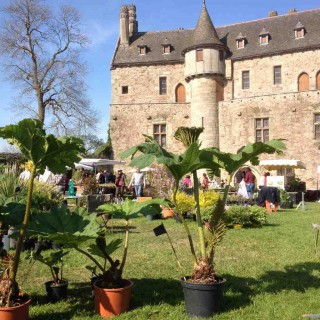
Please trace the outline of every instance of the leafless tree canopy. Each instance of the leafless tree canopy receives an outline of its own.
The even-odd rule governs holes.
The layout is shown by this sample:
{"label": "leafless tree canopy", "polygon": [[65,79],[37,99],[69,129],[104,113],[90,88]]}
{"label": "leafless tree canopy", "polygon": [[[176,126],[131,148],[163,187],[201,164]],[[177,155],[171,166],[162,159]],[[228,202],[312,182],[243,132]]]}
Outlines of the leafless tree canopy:
{"label": "leafless tree canopy", "polygon": [[96,113],[90,109],[89,102],[86,95],[86,86],[84,80],[86,72],[86,64],[81,60],[80,53],[87,40],[80,28],[80,17],[78,12],[75,8],[68,6],[61,7],[59,12],[55,13],[42,0],[12,0],[10,4],[3,9],[5,16],[0,35],[0,52],[3,59],[3,66],[6,77],[18,87],[20,94],[19,108],[27,109],[29,114],[45,123],[47,127],[54,127],[61,134],[68,134],[76,128],[88,128],[96,122]]}

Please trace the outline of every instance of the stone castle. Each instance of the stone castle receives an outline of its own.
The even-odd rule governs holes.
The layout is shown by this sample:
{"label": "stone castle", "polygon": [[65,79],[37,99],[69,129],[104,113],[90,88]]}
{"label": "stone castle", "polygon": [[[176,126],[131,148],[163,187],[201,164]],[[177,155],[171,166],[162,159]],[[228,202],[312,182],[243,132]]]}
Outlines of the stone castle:
{"label": "stone castle", "polygon": [[[278,15],[276,11],[270,12],[266,18],[215,28],[204,3],[195,29],[179,29],[170,31],[152,32],[139,32],[136,17],[136,9],[134,5],[120,6],[120,35],[111,64],[112,97],[110,111],[110,131],[116,158],[125,149],[143,141],[142,133],[152,136],[163,146],[174,153],[182,150],[181,144],[174,139],[173,134],[179,126],[203,126],[204,130],[200,137],[203,146],[217,146],[223,151],[234,152],[249,142],[266,141],[276,138],[286,139],[286,153],[280,158],[301,160],[306,164],[307,170],[295,170],[296,176],[306,182],[308,188],[317,188],[317,170],[320,160],[319,142],[320,138],[320,9],[298,12],[293,9],[283,15]],[[255,167],[254,172],[257,177],[265,170],[260,167]],[[276,159],[277,155],[265,155],[263,159]]]}

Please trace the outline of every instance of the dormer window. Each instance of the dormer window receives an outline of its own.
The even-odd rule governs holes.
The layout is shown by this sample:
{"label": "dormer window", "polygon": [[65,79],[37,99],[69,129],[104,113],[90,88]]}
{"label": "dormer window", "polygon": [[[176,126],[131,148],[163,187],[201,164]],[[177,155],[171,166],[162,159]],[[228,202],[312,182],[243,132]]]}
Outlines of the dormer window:
{"label": "dormer window", "polygon": [[162,45],[163,49],[163,54],[170,54],[171,52],[171,45],[169,44],[164,44]]}
{"label": "dormer window", "polygon": [[268,31],[267,32],[265,28],[263,28],[259,35],[259,41],[260,45],[264,45],[268,44],[270,39],[270,35]]}
{"label": "dormer window", "polygon": [[236,39],[237,50],[238,49],[243,49],[245,46],[246,41],[246,37],[240,32]]}
{"label": "dormer window", "polygon": [[145,45],[139,45],[138,48],[139,55],[146,55],[147,51],[147,46]]}
{"label": "dormer window", "polygon": [[300,21],[299,21],[295,27],[294,29],[295,33],[295,39],[299,39],[304,38],[305,33],[305,29],[303,25],[302,25]]}

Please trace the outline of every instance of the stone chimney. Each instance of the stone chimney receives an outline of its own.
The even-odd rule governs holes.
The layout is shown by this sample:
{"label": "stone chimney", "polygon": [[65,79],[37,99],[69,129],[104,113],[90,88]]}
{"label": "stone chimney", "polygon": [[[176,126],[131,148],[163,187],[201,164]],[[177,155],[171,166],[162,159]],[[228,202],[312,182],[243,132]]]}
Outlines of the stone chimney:
{"label": "stone chimney", "polygon": [[128,45],[129,43],[129,22],[128,7],[126,6],[121,6],[120,9],[120,44],[124,45]]}
{"label": "stone chimney", "polygon": [[136,33],[137,31],[136,11],[136,6],[132,4],[130,5],[128,5],[129,23],[129,37],[130,37]]}
{"label": "stone chimney", "polygon": [[271,17],[278,16],[278,12],[274,10],[272,12],[271,10],[268,14],[268,17]]}
{"label": "stone chimney", "polygon": [[294,9],[289,9],[288,12],[288,14],[296,13],[297,11],[297,10],[293,8]]}

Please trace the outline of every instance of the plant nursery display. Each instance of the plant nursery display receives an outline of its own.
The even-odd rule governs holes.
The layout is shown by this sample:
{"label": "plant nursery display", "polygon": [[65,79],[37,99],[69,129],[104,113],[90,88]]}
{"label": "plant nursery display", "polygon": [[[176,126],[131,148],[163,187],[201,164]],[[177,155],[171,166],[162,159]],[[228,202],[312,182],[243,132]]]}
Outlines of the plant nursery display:
{"label": "plant nursery display", "polygon": [[[16,146],[25,158],[30,161],[31,167],[30,176],[27,183],[27,192],[26,203],[24,207],[24,215],[19,227],[19,233],[15,253],[12,263],[6,273],[4,273],[0,280],[0,298],[1,304],[0,315],[0,319],[5,319],[9,312],[12,319],[23,320],[28,319],[28,307],[30,303],[30,298],[27,294],[20,292],[16,279],[18,270],[22,245],[31,215],[31,204],[34,185],[34,179],[37,173],[42,174],[48,166],[53,173],[57,173],[64,172],[66,165],[71,167],[81,159],[80,153],[84,151],[82,139],[70,137],[66,138],[57,138],[51,134],[47,135],[41,122],[35,119],[24,119],[16,125],[9,125],[0,129],[0,137],[5,139],[10,143]],[[8,213],[8,210],[14,210],[15,205],[1,208],[0,215]],[[14,314],[18,311],[18,315]],[[18,204],[16,205],[22,207]]]}
{"label": "plant nursery display", "polygon": [[175,138],[183,143],[186,151],[182,154],[176,155],[161,147],[152,137],[144,135],[145,142],[132,147],[122,153],[122,160],[131,157],[130,166],[141,168],[149,166],[154,162],[165,165],[175,179],[173,194],[173,204],[177,206],[176,198],[180,181],[184,176],[191,173],[194,181],[198,181],[197,170],[204,169],[209,170],[217,176],[220,174],[220,170],[224,170],[228,175],[223,195],[213,207],[208,226],[204,227],[201,217],[199,201],[199,189],[195,182],[194,194],[200,255],[196,254],[193,237],[183,216],[179,211],[177,213],[183,224],[189,243],[192,259],[193,270],[190,276],[183,276],[181,281],[184,291],[187,312],[189,316],[196,316],[207,317],[218,312],[222,294],[222,286],[225,281],[221,276],[217,275],[214,266],[214,256],[215,248],[221,241],[226,231],[226,227],[223,218],[225,210],[225,204],[230,185],[232,174],[248,162],[258,165],[259,161],[258,156],[263,153],[281,153],[285,146],[281,140],[272,140],[266,143],[258,142],[244,146],[235,154],[223,152],[216,148],[201,148],[199,137],[204,128],[190,128],[180,127],[175,134]]}

